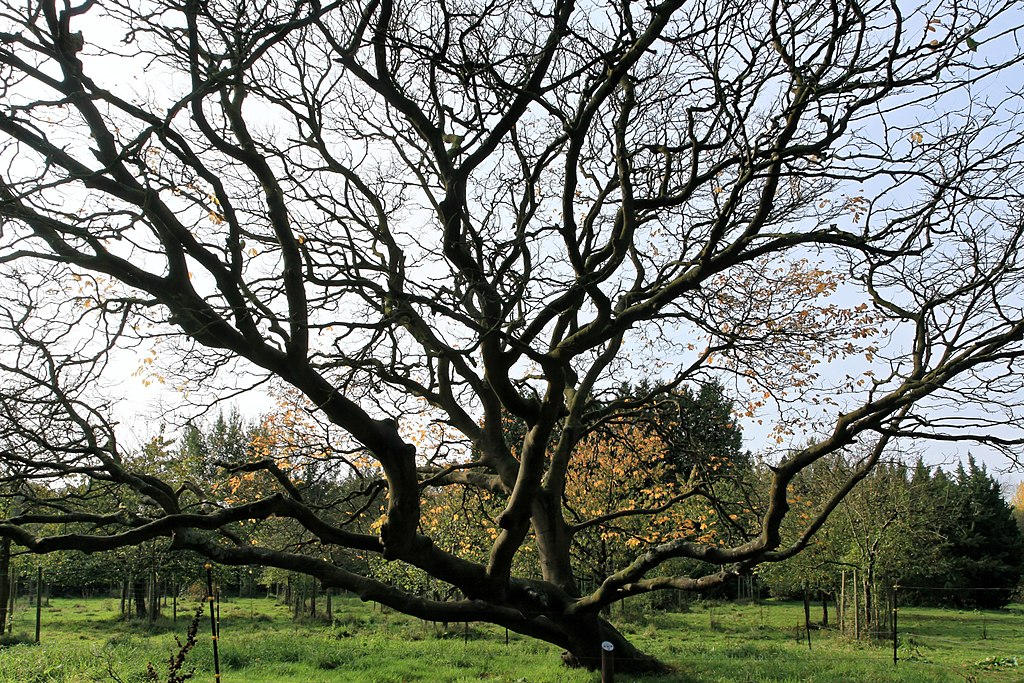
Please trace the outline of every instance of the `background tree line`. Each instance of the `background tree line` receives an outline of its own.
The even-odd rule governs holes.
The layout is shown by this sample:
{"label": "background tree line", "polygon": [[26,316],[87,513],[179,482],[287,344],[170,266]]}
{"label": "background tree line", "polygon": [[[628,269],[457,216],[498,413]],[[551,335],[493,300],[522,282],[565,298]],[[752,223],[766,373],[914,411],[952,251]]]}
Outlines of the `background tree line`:
{"label": "background tree line", "polygon": [[[951,471],[923,463],[892,460],[879,464],[844,501],[800,556],[759,568],[752,584],[780,597],[811,599],[827,602],[852,604],[866,629],[887,619],[890,587],[901,584],[901,602],[987,609],[1005,605],[1017,592],[1024,569],[1024,537],[1019,488],[1013,506],[1007,503],[994,476],[970,457]],[[633,561],[651,545],[675,539],[694,539],[713,544],[727,543],[753,525],[765,506],[756,493],[772,468],[743,450],[735,403],[716,382],[697,387],[682,387],[634,411],[622,411],[583,440],[566,492],[566,510],[584,522],[575,529],[572,555],[575,571],[583,582],[598,586],[616,566]],[[380,522],[385,488],[381,477],[358,452],[342,456],[356,465],[345,478],[323,467],[322,457],[309,457],[330,447],[301,414],[283,407],[278,412],[247,421],[236,410],[186,427],[175,442],[160,431],[137,454],[141,466],[197,490],[208,508],[264,496],[276,482],[265,462],[292,472],[303,497],[339,524],[369,533]],[[120,591],[123,613],[152,620],[160,611],[160,597],[202,582],[202,559],[194,553],[171,552],[168,542],[153,541],[141,546],[102,553],[64,552],[10,563],[0,582],[0,608],[5,607],[4,586],[30,584],[36,567],[43,567],[50,592],[87,595]],[[332,561],[414,593],[445,599],[455,594],[451,587],[406,563],[382,561],[362,553],[326,548],[289,518],[273,518],[220,531],[239,544],[276,543],[312,558],[331,551]],[[425,492],[424,530],[454,553],[483,559],[498,530],[499,496],[469,485],[434,487]],[[218,569],[218,583],[227,594],[243,596],[266,590],[294,608],[295,617],[330,614],[329,592],[317,604],[318,588],[303,575],[270,567],[252,567]],[[825,492],[857,469],[864,455],[852,450],[816,463],[791,485],[789,504],[795,509],[795,522],[784,531],[794,534]],[[143,514],[149,503],[142,498],[126,499],[101,489],[81,492],[97,510],[115,508]],[[43,506],[69,493],[36,488],[31,496],[8,493],[6,504]],[[630,403],[653,389],[644,383],[622,385],[602,400]],[[698,574],[699,563],[677,559],[674,571]],[[639,598],[650,608],[679,603],[651,596]],[[512,421],[505,431],[509,441],[522,438],[522,426]],[[533,548],[527,546],[520,571],[530,574]],[[731,598],[737,591],[727,586],[716,594]],[[721,500],[738,501],[727,508]]]}
{"label": "background tree line", "polygon": [[[834,603],[852,614],[845,626],[866,632],[887,625],[894,586],[898,586],[899,604],[938,605],[969,609],[1002,607],[1019,594],[1024,566],[1024,537],[1013,516],[1021,512],[1008,504],[995,477],[969,455],[966,464],[960,462],[951,472],[918,459],[911,463],[892,461],[879,465],[837,510],[803,554],[787,562],[761,567],[757,576],[773,595]],[[847,454],[819,464],[794,487],[793,499],[796,506],[817,496],[828,481],[857,466],[856,455]]]}

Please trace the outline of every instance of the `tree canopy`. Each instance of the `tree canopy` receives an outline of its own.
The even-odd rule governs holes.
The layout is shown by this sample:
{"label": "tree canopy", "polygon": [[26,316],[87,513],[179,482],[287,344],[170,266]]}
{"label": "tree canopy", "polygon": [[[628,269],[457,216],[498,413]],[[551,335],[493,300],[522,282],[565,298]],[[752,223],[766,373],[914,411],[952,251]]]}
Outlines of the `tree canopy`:
{"label": "tree canopy", "polygon": [[[45,0],[0,7],[0,326],[0,454],[11,500],[0,534],[33,551],[112,549],[163,537],[218,562],[287,568],[427,619],[489,621],[566,647],[569,662],[594,666],[601,640],[612,640],[633,668],[657,668],[599,616],[602,609],[629,596],[666,589],[700,590],[798,553],[891,444],[902,439],[971,440],[1014,453],[1020,420],[1022,178],[1019,3],[999,0],[655,2],[324,0]],[[732,534],[653,541],[583,591],[571,563],[574,536],[592,525],[566,517],[571,472],[603,425],[627,431],[675,393],[720,381],[740,403],[732,419],[766,420],[760,450],[773,473]],[[245,497],[226,496],[205,477],[134,458],[117,426],[110,387],[123,378],[137,364],[140,380],[178,392],[182,412],[268,386],[289,399],[291,411],[276,447],[220,454],[211,467],[261,478]],[[320,553],[300,552],[273,535],[243,543],[232,528],[273,517],[290,519],[313,543],[412,566],[459,591],[450,601],[414,594]],[[468,487],[494,496],[496,533],[471,555],[434,540],[423,526],[424,498],[440,487]],[[783,537],[791,485],[801,471],[859,441],[870,453],[799,517],[799,532]],[[321,504],[299,472],[316,471],[337,482],[353,478],[368,501],[385,494],[385,510],[369,529]],[[714,484],[713,451],[696,451],[701,466],[678,472],[687,497],[721,510],[742,492]],[[626,499],[594,514],[643,519],[661,506]],[[649,379],[638,395],[616,395],[621,382]],[[122,501],[118,509],[95,509],[101,495]],[[701,563],[698,573],[672,570],[681,560]]]}

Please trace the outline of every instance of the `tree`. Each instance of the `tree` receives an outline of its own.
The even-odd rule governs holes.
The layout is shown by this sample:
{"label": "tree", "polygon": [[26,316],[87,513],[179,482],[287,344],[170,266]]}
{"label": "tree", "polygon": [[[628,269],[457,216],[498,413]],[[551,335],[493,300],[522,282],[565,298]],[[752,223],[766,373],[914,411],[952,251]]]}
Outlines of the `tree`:
{"label": "tree", "polygon": [[1011,507],[1013,516],[1023,536],[1024,534],[1024,481],[1017,485],[1011,500]]}
{"label": "tree", "polygon": [[950,531],[952,571],[947,581],[954,587],[982,587],[992,590],[953,592],[953,601],[962,606],[989,608],[1003,607],[1010,601],[1024,573],[1024,539],[1016,524],[1009,506],[1003,497],[1000,483],[970,456],[966,470],[961,463],[956,480],[958,515],[954,518],[960,523]]}
{"label": "tree", "polygon": [[[1016,364],[1022,350],[1020,93],[1005,85],[1021,82],[1015,2],[930,0],[924,4],[755,2],[466,3],[404,1],[96,0],[75,5],[46,0],[0,9],[0,257],[7,286],[0,292],[3,459],[46,488],[67,477],[145,501],[145,507],[100,513],[63,501],[33,501],[0,524],[0,535],[35,552],[112,549],[163,537],[221,563],[291,569],[426,619],[488,621],[565,647],[570,663],[597,666],[601,640],[614,641],[627,669],[660,668],[600,617],[601,609],[628,596],[669,589],[701,590],[799,552],[894,440],[971,439],[1011,452],[1017,443]],[[594,429],[693,382],[723,381],[745,404],[738,417],[774,423],[760,450],[773,467],[754,519],[728,544],[681,537],[655,545],[584,593],[575,577],[564,497],[572,464]],[[126,454],[108,390],[135,353],[142,381],[179,392],[182,411],[275,383],[292,388],[333,447],[310,455],[341,480],[364,457],[367,499],[386,491],[385,513],[368,529],[326,513],[306,499],[306,483],[265,457],[244,464],[273,480],[274,492],[246,500],[206,499],[202,488],[139,467]],[[462,593],[449,601],[420,596],[287,545],[237,543],[231,527],[273,517],[290,519],[317,543],[416,567]],[[478,562],[421,534],[424,494],[449,484],[479,487],[501,500],[496,534]],[[862,438],[878,444],[783,544],[789,486],[802,470]],[[620,381],[638,374],[654,378],[645,396],[615,399]],[[413,444],[413,435],[431,420],[446,427],[440,440]],[[50,536],[41,527],[70,518],[87,529]],[[524,547],[537,548],[531,574],[514,571]],[[700,561],[703,572],[677,576],[675,560]],[[505,438],[509,419],[526,425],[521,439]],[[812,445],[788,449],[806,431]],[[707,500],[733,493],[701,490]]]}
{"label": "tree", "polygon": [[737,521],[744,508],[744,497],[735,488],[742,483],[749,458],[741,449],[742,433],[736,422],[733,404],[720,384],[712,382],[694,391],[685,386],[654,401],[636,399],[650,393],[649,383],[641,382],[636,387],[620,386],[615,398],[638,404],[641,408],[617,412],[614,419],[598,426],[580,441],[567,472],[563,504],[567,512],[575,576],[598,585],[616,568],[627,565],[649,549],[667,541],[686,539],[718,544],[744,534]]}
{"label": "tree", "polygon": [[[897,583],[906,583],[910,574],[924,566],[943,572],[946,539],[940,526],[947,512],[943,507],[943,494],[933,495],[929,468],[919,461],[912,475],[904,463],[895,458],[880,463],[842,503],[829,523],[832,527],[825,536],[829,541],[831,592],[838,594],[843,588],[843,570],[849,574],[842,608],[848,612],[852,609],[858,616],[844,619],[846,627],[854,626],[853,631],[875,637],[885,629],[892,606],[889,602],[890,588]],[[808,492],[812,499],[821,491],[828,491],[857,468],[868,449],[862,448],[845,454],[831,463],[820,463],[813,469],[825,480],[813,483]]]}
{"label": "tree", "polygon": [[[889,607],[880,605],[893,585],[899,583],[901,603],[955,605],[962,608],[992,608],[1006,605],[1020,579],[1024,546],[996,480],[970,456],[966,468],[960,463],[955,476],[948,476],[942,469],[929,467],[919,459],[912,469],[897,461],[879,464],[837,509],[808,550],[794,561],[772,566],[761,574],[775,594],[792,594],[805,585],[824,588],[832,593],[840,589],[840,570],[855,568],[863,579],[857,584],[859,620],[866,632],[886,619]],[[799,494],[793,500],[794,507],[811,504],[859,465],[851,452],[840,457],[818,462],[798,479]],[[799,533],[799,525],[786,526],[783,533]]]}

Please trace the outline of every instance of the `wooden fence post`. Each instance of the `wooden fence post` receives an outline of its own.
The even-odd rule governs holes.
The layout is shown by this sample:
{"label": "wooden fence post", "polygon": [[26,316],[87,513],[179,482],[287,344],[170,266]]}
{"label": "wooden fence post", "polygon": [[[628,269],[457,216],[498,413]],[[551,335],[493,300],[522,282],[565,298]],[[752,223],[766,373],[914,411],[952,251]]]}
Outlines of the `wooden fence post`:
{"label": "wooden fence post", "polygon": [[898,662],[898,628],[897,624],[898,612],[898,584],[894,584],[892,592],[892,633],[893,661],[895,666]]}
{"label": "wooden fence post", "polygon": [[609,641],[603,641],[601,645],[601,683],[614,683],[614,644]]}
{"label": "wooden fence post", "polygon": [[841,574],[840,596],[837,602],[837,619],[839,623],[839,630],[843,635],[847,635],[846,612],[846,571],[842,569]]}
{"label": "wooden fence post", "polygon": [[36,591],[36,612],[35,635],[35,643],[40,643],[41,627],[41,613],[42,591],[42,568],[37,566]]}
{"label": "wooden fence post", "polygon": [[860,638],[860,606],[858,592],[857,570],[855,568],[852,573],[852,593],[854,612],[854,636],[858,641]]}

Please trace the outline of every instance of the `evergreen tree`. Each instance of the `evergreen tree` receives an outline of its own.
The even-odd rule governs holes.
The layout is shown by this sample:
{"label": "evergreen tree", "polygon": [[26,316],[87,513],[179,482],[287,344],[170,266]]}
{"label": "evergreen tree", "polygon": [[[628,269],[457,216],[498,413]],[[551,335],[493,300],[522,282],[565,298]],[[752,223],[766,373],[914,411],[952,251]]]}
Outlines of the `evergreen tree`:
{"label": "evergreen tree", "polygon": [[1020,581],[1024,559],[1024,539],[1002,494],[1000,484],[970,456],[967,469],[959,468],[956,481],[962,521],[952,534],[949,552],[952,562],[953,575],[957,577],[961,586],[987,590],[965,591],[956,595],[957,604],[969,607],[994,608],[1006,605]]}

